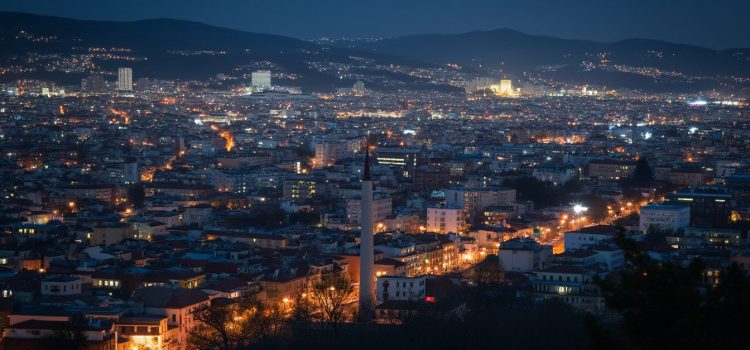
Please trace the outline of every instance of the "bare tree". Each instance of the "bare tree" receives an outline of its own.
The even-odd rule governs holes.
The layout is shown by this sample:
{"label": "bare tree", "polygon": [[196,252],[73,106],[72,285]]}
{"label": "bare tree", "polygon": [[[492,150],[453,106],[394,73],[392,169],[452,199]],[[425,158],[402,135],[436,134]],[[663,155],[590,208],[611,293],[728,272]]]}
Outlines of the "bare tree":
{"label": "bare tree", "polygon": [[240,337],[241,333],[235,318],[236,311],[234,306],[228,305],[220,305],[213,304],[209,305],[203,305],[197,308],[193,312],[194,320],[200,324],[189,332],[189,344],[192,349],[211,349],[232,350],[237,349],[241,341]]}
{"label": "bare tree", "polygon": [[252,295],[228,302],[215,302],[210,305],[204,305],[193,311],[194,318],[200,325],[189,333],[190,349],[212,349],[231,350],[242,349],[257,341],[280,335],[283,330],[290,311],[278,304],[265,304],[258,302]]}
{"label": "bare tree", "polygon": [[[307,300],[310,304],[308,306],[311,312],[312,319],[327,325],[336,330],[341,323],[353,317],[353,309],[351,305],[355,290],[346,275],[332,273],[323,275],[318,281],[313,282],[309,289]],[[301,303],[298,307],[305,307],[305,303]]]}
{"label": "bare tree", "polygon": [[265,303],[259,303],[252,300],[246,300],[241,308],[246,311],[247,321],[242,324],[244,334],[255,341],[278,337],[284,332],[286,323],[290,316],[291,312],[286,302],[280,303],[275,302]]}

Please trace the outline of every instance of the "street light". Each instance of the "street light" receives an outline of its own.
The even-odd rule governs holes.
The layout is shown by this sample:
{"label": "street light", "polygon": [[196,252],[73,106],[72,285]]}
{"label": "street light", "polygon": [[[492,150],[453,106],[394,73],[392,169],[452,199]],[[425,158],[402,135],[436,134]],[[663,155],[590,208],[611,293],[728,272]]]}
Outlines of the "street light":
{"label": "street light", "polygon": [[574,204],[573,209],[574,213],[578,215],[582,213],[587,211],[589,208],[584,206],[580,204]]}

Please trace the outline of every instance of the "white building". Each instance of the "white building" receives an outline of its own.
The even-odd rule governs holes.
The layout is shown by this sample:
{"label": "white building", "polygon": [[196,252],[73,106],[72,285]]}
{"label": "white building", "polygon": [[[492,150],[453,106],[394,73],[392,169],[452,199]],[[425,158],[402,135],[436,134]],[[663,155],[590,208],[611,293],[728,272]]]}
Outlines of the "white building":
{"label": "white building", "polygon": [[589,247],[614,240],[618,232],[617,227],[608,225],[595,225],[593,226],[583,227],[575,231],[565,232],[564,235],[564,247],[565,251],[576,249],[581,249]]}
{"label": "white building", "polygon": [[132,82],[132,68],[118,68],[118,74],[117,89],[123,91],[131,91],[133,87]]}
{"label": "white building", "polygon": [[641,231],[646,232],[651,228],[663,231],[668,231],[673,232],[681,228],[690,226],[690,207],[681,205],[668,205],[651,203],[640,208],[640,227]]}
{"label": "white building", "polygon": [[451,232],[456,233],[464,232],[467,227],[466,212],[463,208],[456,206],[447,206],[443,207],[427,208],[427,224],[426,228],[427,232],[445,233]]}
{"label": "white building", "polygon": [[253,71],[251,75],[251,83],[253,88],[257,90],[264,90],[271,89],[272,85],[271,76],[271,72],[268,70],[261,70],[257,71]]}
{"label": "white building", "polygon": [[608,270],[613,271],[619,269],[623,267],[625,263],[624,251],[616,246],[611,244],[609,245],[601,245],[593,247],[592,250],[596,252],[596,263],[607,268]]}
{"label": "white building", "polygon": [[51,295],[64,295],[64,296],[81,294],[81,287],[84,281],[78,277],[72,276],[54,276],[52,277],[47,277],[41,281],[41,294],[46,296]]}
{"label": "white building", "polygon": [[377,278],[376,295],[378,303],[391,300],[414,301],[424,299],[426,295],[426,283],[427,277],[425,276],[408,277],[402,276],[381,276]]}
{"label": "white building", "polygon": [[516,238],[501,243],[498,254],[500,263],[504,271],[529,272],[544,268],[544,264],[552,255],[552,245],[542,246],[533,239],[523,238]]}

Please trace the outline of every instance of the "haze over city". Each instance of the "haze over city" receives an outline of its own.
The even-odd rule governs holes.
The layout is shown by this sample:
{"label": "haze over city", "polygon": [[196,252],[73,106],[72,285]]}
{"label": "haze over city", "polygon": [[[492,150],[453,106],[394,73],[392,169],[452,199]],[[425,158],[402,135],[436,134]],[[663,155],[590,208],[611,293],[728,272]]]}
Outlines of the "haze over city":
{"label": "haze over city", "polygon": [[750,325],[750,46],[747,2],[741,1],[413,1],[10,1],[0,4],[0,315],[0,349],[182,350],[309,349],[727,349],[748,346],[743,333]]}

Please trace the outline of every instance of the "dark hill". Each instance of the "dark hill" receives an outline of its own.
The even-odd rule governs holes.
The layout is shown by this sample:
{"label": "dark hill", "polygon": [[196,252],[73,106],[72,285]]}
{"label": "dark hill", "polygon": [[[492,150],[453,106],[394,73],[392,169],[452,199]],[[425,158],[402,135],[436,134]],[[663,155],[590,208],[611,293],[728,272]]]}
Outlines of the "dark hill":
{"label": "dark hill", "polygon": [[[172,79],[205,79],[219,73],[249,72],[251,63],[264,62],[274,66],[273,70],[296,78],[276,80],[281,84],[300,86],[308,90],[317,89],[329,90],[341,86],[351,86],[353,79],[342,79],[334,74],[311,68],[308,62],[335,62],[361,65],[353,57],[366,58],[370,64],[403,64],[428,65],[422,62],[350,49],[322,47],[315,43],[277,35],[246,32],[187,21],[168,19],[152,19],[128,22],[79,20],[12,12],[0,12],[0,63],[26,65],[29,60],[44,61],[32,72],[0,74],[0,82],[26,77],[49,79],[65,83],[73,83],[91,72],[50,70],[45,64],[63,58],[90,53],[92,48],[124,48],[130,51],[113,54],[137,58],[133,59],[94,57],[93,62],[101,71],[114,72],[117,67],[125,66],[134,68],[134,78],[142,77]],[[402,85],[418,89],[451,89],[450,87],[435,85],[410,76],[402,76]]]}

